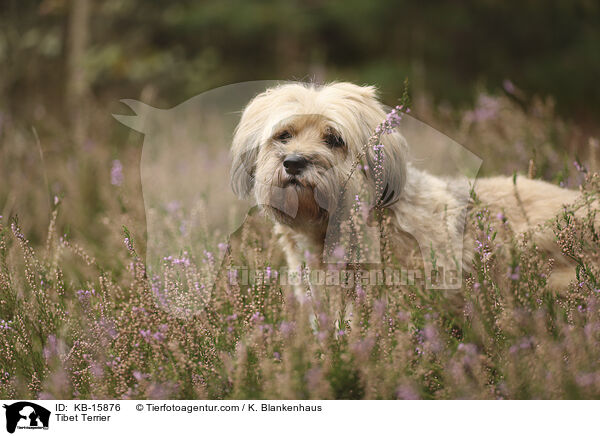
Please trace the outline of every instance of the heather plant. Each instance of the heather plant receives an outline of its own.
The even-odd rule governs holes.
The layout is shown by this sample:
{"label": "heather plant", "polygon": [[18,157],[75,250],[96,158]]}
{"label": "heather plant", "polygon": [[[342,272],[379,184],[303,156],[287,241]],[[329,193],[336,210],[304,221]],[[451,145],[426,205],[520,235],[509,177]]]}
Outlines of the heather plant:
{"label": "heather plant", "polygon": [[[145,267],[143,237],[140,231],[126,161],[96,149],[82,159],[96,162],[100,182],[94,191],[101,210],[90,220],[106,230],[97,243],[88,242],[93,232],[70,231],[67,222],[84,220],[72,199],[85,199],[79,190],[88,189],[79,177],[62,195],[51,196],[49,215],[26,216],[26,210],[0,218],[0,398],[193,398],[378,399],[459,399],[600,398],[600,275],[599,266],[600,240],[595,218],[600,192],[600,176],[570,164],[566,170],[572,180],[580,181],[581,202],[565,206],[563,212],[544,225],[552,230],[561,249],[577,268],[569,288],[557,290],[550,285],[556,259],[547,258],[535,243],[535,229],[523,235],[512,230],[510,216],[492,214],[475,196],[467,219],[474,230],[475,257],[460,291],[426,289],[418,283],[365,282],[355,270],[351,287],[344,283],[327,286],[325,291],[302,304],[280,280],[280,260],[269,237],[263,239],[251,228],[242,229],[239,250],[257,273],[249,285],[230,278],[227,261],[221,266],[214,263],[217,246],[203,253],[184,252],[164,259],[159,270],[150,275]],[[519,129],[531,129],[540,121],[525,110],[513,110],[506,134],[530,142],[531,138]],[[474,137],[487,137],[486,149],[503,146],[506,137],[472,125]],[[529,146],[538,149],[535,162],[539,170],[547,167],[537,158],[560,159],[557,147],[539,148],[540,135]],[[27,185],[19,186],[17,175],[2,161],[14,195],[38,195]],[[494,103],[484,102],[492,107],[478,113],[472,123],[492,122]],[[175,234],[185,220],[173,208],[167,216]],[[529,162],[516,153],[513,164],[526,172]],[[386,262],[394,262],[383,243],[382,256]],[[40,222],[46,221],[47,232],[39,232]],[[387,218],[382,213],[378,224],[385,227]],[[505,171],[504,161],[498,161],[497,171]],[[29,239],[25,227],[38,236]]]}
{"label": "heather plant", "polygon": [[484,92],[480,93],[476,100],[473,108],[461,111],[450,111],[430,106],[421,115],[424,119],[446,132],[460,143],[484,158],[481,175],[523,173],[527,174],[532,170],[531,176],[538,177],[575,189],[582,181],[581,173],[573,170],[571,163],[579,158],[585,160],[594,171],[598,171],[597,140],[590,138],[588,142],[576,126],[557,117],[554,99],[550,98],[533,97],[530,104],[524,104],[524,93],[509,82],[505,85],[506,95],[494,96]]}

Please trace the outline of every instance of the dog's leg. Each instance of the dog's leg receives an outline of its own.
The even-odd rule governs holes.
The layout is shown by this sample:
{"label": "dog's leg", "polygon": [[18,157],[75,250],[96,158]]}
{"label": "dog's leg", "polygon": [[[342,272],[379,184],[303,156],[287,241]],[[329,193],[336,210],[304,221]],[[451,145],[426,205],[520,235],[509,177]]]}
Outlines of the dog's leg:
{"label": "dog's leg", "polygon": [[289,231],[279,224],[275,224],[275,231],[279,238],[279,243],[282,249],[285,254],[287,266],[288,284],[293,288],[294,294],[298,300],[302,302],[306,297],[307,289],[303,282],[302,272],[303,264],[303,257],[299,249],[297,242],[294,240]]}

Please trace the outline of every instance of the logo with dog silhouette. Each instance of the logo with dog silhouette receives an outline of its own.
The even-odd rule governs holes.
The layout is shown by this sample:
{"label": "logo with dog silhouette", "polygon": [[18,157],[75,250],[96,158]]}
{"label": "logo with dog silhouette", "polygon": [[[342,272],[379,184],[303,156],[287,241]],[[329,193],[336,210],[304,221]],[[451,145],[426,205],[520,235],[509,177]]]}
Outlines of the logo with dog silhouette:
{"label": "logo with dog silhouette", "polygon": [[16,429],[48,429],[51,412],[45,408],[34,403],[25,401],[21,401],[8,405],[4,405],[6,416],[6,429],[10,434],[14,433]]}

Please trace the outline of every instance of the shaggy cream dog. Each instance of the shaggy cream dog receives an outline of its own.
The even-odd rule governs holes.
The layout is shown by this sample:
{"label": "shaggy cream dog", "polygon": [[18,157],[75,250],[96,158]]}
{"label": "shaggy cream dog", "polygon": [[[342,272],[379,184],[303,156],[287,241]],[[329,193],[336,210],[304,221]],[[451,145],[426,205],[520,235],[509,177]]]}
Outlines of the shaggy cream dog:
{"label": "shaggy cream dog", "polygon": [[[233,138],[231,179],[234,192],[241,197],[254,195],[258,203],[272,220],[291,270],[304,264],[314,268],[321,268],[339,253],[340,242],[350,233],[352,240],[342,245],[342,259],[348,263],[359,261],[360,256],[347,256],[361,236],[355,229],[365,227],[343,225],[352,216],[356,201],[387,212],[392,224],[388,228],[394,247],[394,256],[402,265],[411,265],[416,255],[424,260],[425,270],[462,268],[469,270],[473,245],[470,233],[465,231],[465,218],[469,203],[469,190],[452,180],[441,179],[415,168],[408,162],[407,143],[397,129],[381,136],[380,149],[365,148],[377,127],[387,117],[382,104],[378,101],[375,88],[370,86],[363,87],[348,83],[334,83],[329,85],[287,84],[269,89],[253,99],[245,109]],[[516,184],[508,176],[477,180],[475,191],[480,200],[509,215],[514,231],[523,232],[548,220],[560,211],[562,205],[574,202],[579,194],[541,181],[519,177]],[[567,265],[550,230],[536,232],[536,244],[556,257],[559,265]]]}

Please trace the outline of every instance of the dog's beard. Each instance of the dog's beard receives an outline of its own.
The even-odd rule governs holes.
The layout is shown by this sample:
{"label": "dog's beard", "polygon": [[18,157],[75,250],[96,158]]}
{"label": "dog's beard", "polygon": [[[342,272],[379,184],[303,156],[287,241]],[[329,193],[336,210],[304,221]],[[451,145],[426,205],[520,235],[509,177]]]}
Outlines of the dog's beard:
{"label": "dog's beard", "polygon": [[259,202],[273,219],[283,224],[293,227],[300,227],[308,225],[322,225],[328,222],[328,211],[334,200],[336,191],[333,183],[313,168],[298,176],[291,176],[278,168],[269,183],[257,190]]}

